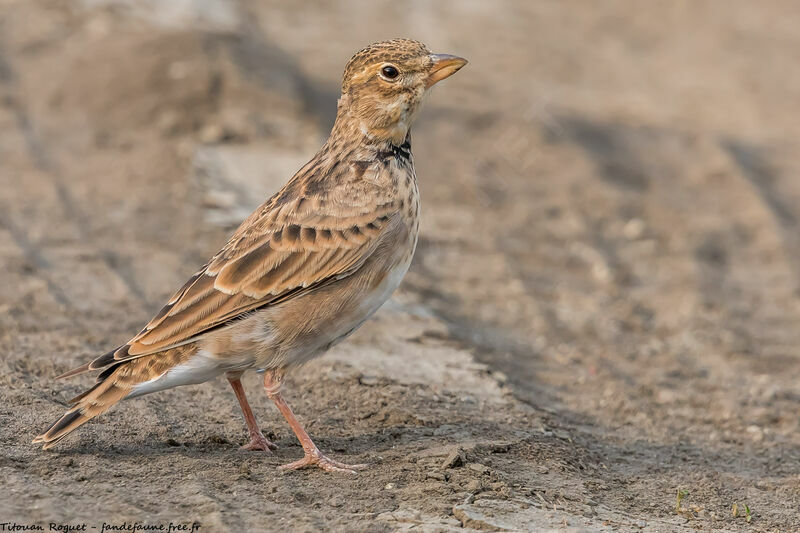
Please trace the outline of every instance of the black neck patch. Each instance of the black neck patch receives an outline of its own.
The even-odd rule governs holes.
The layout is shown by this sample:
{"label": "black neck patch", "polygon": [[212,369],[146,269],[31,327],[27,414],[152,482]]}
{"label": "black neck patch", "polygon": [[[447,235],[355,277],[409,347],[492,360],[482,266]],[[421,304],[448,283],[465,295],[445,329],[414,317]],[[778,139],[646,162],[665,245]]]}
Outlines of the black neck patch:
{"label": "black neck patch", "polygon": [[410,161],[411,157],[411,147],[410,138],[407,137],[404,143],[399,146],[392,144],[389,145],[389,150],[384,151],[380,151],[376,154],[378,159],[385,162],[388,158],[393,157],[401,160]]}
{"label": "black neck patch", "polygon": [[391,144],[391,150],[395,157],[396,157],[408,160],[411,156],[411,146],[410,139],[407,137],[405,141],[402,145],[398,146]]}

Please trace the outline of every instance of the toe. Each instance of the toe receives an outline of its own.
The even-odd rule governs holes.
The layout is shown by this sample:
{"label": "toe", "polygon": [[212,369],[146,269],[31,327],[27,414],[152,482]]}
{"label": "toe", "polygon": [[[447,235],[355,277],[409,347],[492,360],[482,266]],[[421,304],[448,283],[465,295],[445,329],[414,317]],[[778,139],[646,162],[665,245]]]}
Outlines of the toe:
{"label": "toe", "polygon": [[284,465],[278,467],[278,469],[283,471],[294,470],[316,466],[328,472],[335,472],[351,474],[357,474],[357,470],[365,469],[368,464],[358,464],[352,465],[333,460],[317,452],[317,454],[307,454],[300,460]]}
{"label": "toe", "polygon": [[345,473],[351,475],[357,475],[357,471],[353,469],[335,465],[333,462],[322,461],[316,466],[318,466],[327,472]]}
{"label": "toe", "polygon": [[304,457],[304,458],[294,462],[278,466],[277,468],[278,470],[287,471],[300,469],[315,465],[316,462],[310,461],[308,457]]}
{"label": "toe", "polygon": [[242,446],[241,449],[252,451],[262,451],[269,452],[278,448],[277,445],[273,443],[261,435],[260,436],[252,436],[250,442]]}
{"label": "toe", "polygon": [[367,468],[369,464],[348,464],[333,460],[326,457],[327,463],[333,466],[341,469],[350,470],[362,470]]}

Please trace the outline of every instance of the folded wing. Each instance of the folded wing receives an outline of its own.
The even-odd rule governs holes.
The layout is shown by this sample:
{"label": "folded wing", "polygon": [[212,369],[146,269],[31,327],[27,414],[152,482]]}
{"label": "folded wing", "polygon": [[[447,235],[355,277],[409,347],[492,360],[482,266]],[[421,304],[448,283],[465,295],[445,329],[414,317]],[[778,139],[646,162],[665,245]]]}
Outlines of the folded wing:
{"label": "folded wing", "polygon": [[224,325],[250,311],[279,302],[351,274],[360,267],[378,243],[385,229],[394,221],[398,205],[389,197],[375,199],[375,195],[339,195],[328,193],[323,197],[300,196],[288,186],[255,212],[244,222],[222,249],[179,290],[175,293],[157,315],[128,343],[60,377],[65,377],[166,350],[192,342],[202,333]]}

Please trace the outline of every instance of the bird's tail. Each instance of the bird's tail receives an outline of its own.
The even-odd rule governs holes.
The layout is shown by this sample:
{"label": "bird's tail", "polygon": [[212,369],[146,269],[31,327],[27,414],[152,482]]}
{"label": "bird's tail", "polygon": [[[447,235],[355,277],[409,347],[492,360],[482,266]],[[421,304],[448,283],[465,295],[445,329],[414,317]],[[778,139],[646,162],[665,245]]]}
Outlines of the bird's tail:
{"label": "bird's tail", "polygon": [[43,433],[34,439],[32,443],[43,443],[43,449],[47,449],[53,446],[70,433],[93,418],[103,413],[128,395],[132,387],[128,387],[121,378],[130,363],[121,363],[108,368],[98,377],[98,381],[92,388],[70,400],[71,408],[57,420]]}
{"label": "bird's tail", "polygon": [[135,386],[158,377],[178,362],[184,360],[193,351],[187,347],[179,347],[163,352],[111,364],[98,376],[96,384],[90,389],[70,400],[71,407],[43,433],[34,439],[33,443],[43,443],[43,449],[49,449],[73,431],[93,418],[100,415],[133,392]]}

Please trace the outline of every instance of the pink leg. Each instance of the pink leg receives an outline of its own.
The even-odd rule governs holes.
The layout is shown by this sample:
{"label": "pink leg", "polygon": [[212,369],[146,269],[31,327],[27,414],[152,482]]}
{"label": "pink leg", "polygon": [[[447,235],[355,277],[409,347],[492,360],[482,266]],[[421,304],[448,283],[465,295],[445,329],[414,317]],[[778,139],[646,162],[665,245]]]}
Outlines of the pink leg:
{"label": "pink leg", "polygon": [[226,376],[233,389],[242,410],[250,435],[250,442],[240,448],[247,450],[253,450],[268,451],[277,449],[277,445],[265,438],[259,429],[256,420],[247,400],[243,387],[240,380],[240,374],[231,374]]}
{"label": "pink leg", "polygon": [[287,421],[300,442],[304,450],[304,457],[297,461],[277,467],[282,470],[291,470],[315,466],[330,472],[342,472],[354,474],[356,470],[367,468],[366,464],[350,465],[333,460],[322,454],[294,415],[291,409],[282,397],[280,390],[282,382],[282,376],[276,372],[266,371],[264,378],[264,386],[267,394],[274,402],[278,409]]}

